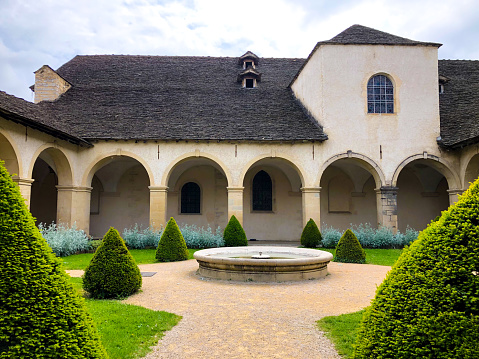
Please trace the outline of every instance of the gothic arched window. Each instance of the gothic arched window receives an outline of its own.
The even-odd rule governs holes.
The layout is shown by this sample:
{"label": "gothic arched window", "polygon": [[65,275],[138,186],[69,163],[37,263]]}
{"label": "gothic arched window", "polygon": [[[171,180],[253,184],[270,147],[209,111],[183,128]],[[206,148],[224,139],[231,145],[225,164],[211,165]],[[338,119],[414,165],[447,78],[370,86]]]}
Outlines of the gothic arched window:
{"label": "gothic arched window", "polygon": [[181,190],[181,214],[199,214],[201,205],[201,193],[199,185],[193,182],[189,182],[184,184]]}
{"label": "gothic arched window", "polygon": [[394,89],[393,85],[391,81],[387,76],[383,75],[375,75],[369,79],[367,86],[368,113],[394,113]]}
{"label": "gothic arched window", "polygon": [[252,201],[253,211],[272,211],[272,204],[273,200],[272,191],[272,181],[270,176],[266,172],[262,170],[255,175],[253,179],[253,196]]}

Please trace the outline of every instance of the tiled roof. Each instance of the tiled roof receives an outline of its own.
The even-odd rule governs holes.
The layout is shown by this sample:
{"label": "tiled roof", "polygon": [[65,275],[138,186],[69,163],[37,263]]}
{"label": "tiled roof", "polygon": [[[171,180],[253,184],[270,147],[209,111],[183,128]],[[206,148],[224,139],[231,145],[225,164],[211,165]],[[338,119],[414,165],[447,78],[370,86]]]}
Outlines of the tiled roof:
{"label": "tiled roof", "polygon": [[235,140],[269,141],[322,140],[328,139],[320,126],[312,119],[286,86],[303,63],[304,59],[282,59],[260,58],[256,70],[262,74],[261,81],[255,89],[243,89],[236,79],[243,70],[238,63],[238,58],[139,56],[117,55],[96,55],[92,56],[77,56],[56,71],[72,84],[72,88],[51,104],[57,116],[59,126],[68,125],[83,138],[92,139]]}
{"label": "tiled roof", "polygon": [[58,126],[58,120],[55,115],[51,112],[48,103],[37,105],[32,103],[0,91],[0,116],[6,119],[43,132],[72,143],[84,146],[92,146],[89,142],[77,136],[71,129]]}
{"label": "tiled roof", "polygon": [[439,75],[445,77],[444,89],[444,93],[439,95],[441,124],[441,139],[439,143],[444,146],[453,148],[462,147],[469,144],[479,142],[479,61],[461,60],[439,60]]}
{"label": "tiled roof", "polygon": [[440,47],[441,44],[429,42],[423,42],[412,40],[394,35],[368,27],[356,24],[348,28],[339,34],[329,40],[320,42],[318,44],[362,44],[385,45],[398,45],[415,46],[413,45],[427,46]]}

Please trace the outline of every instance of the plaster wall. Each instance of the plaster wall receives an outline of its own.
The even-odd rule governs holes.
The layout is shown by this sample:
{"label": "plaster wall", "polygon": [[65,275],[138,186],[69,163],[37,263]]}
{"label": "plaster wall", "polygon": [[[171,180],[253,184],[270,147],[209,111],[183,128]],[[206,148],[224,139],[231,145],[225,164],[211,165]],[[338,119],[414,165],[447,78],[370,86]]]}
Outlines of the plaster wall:
{"label": "plaster wall", "polygon": [[[303,220],[302,215],[302,195],[299,189],[293,190],[291,183],[285,175],[283,171],[273,166],[259,166],[249,170],[245,177],[245,185],[243,202],[244,214],[244,228],[248,239],[289,241],[294,240],[299,240],[301,236]],[[273,211],[269,212],[252,211],[252,184],[254,175],[261,170],[266,171],[270,176],[273,183]]]}
{"label": "plaster wall", "polygon": [[[436,140],[439,135],[439,126],[437,49],[433,47],[411,46],[355,45],[322,45],[316,51],[292,86],[293,91],[322,126],[329,139],[322,144],[319,151],[322,158],[326,159],[336,154],[351,150],[369,157],[382,168],[388,183],[397,167],[407,156],[425,153],[441,156]],[[374,74],[386,74],[393,81],[395,93],[395,107],[394,114],[367,114],[367,82]]]}

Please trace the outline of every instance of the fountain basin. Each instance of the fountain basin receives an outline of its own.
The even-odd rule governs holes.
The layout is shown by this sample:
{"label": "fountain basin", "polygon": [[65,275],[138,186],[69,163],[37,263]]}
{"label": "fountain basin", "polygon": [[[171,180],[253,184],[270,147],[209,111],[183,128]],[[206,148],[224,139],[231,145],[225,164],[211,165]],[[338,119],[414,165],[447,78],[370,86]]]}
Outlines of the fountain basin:
{"label": "fountain basin", "polygon": [[[272,282],[293,281],[322,278],[327,274],[327,265],[333,258],[332,253],[313,249],[284,247],[252,246],[250,247],[227,247],[206,249],[195,252],[194,257],[199,265],[198,274],[203,277],[226,280],[245,281]],[[251,258],[257,256],[262,258]]]}

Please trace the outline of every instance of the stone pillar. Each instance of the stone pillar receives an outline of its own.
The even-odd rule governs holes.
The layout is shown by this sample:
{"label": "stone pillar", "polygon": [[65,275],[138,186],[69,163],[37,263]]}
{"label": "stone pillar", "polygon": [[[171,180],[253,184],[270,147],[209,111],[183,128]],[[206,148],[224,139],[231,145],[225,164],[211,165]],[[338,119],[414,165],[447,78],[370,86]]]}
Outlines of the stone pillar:
{"label": "stone pillar", "polygon": [[320,219],[320,193],[321,187],[301,187],[302,195],[302,203],[303,225],[303,229],[309,220],[309,218],[313,219],[318,227],[319,228],[321,224]]}
{"label": "stone pillar", "polygon": [[447,191],[449,195],[449,204],[452,205],[458,201],[459,197],[459,196],[463,194],[464,190],[458,189],[449,189],[451,190],[447,190]]}
{"label": "stone pillar", "polygon": [[90,215],[90,211],[91,193],[92,187],[67,186],[61,185],[57,185],[57,215],[56,222],[71,226],[75,224],[76,228],[84,230],[87,234],[89,233]]}
{"label": "stone pillar", "polygon": [[384,186],[379,189],[376,189],[377,199],[377,217],[378,225],[388,227],[392,229],[395,234],[398,228],[397,207],[397,195],[398,187]]}
{"label": "stone pillar", "polygon": [[234,215],[243,227],[243,199],[244,187],[227,187],[228,197],[228,220]]}
{"label": "stone pillar", "polygon": [[27,208],[30,209],[31,192],[31,188],[32,184],[34,181],[34,179],[26,179],[15,176],[11,178],[13,179],[13,181],[18,185],[20,192],[25,201]]}
{"label": "stone pillar", "polygon": [[149,186],[150,194],[150,227],[158,230],[165,227],[167,222],[167,195],[168,187],[164,186]]}

